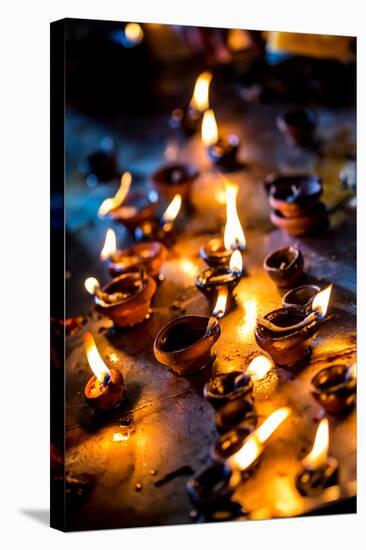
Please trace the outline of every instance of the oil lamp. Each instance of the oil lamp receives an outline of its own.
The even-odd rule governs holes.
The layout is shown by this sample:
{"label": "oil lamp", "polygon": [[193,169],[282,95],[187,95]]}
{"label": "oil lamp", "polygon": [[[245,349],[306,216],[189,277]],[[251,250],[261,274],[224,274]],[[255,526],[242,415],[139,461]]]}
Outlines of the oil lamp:
{"label": "oil lamp", "polygon": [[231,401],[239,399],[250,398],[252,393],[253,385],[250,376],[240,371],[231,371],[233,372],[224,373],[217,375],[208,382],[204,387],[204,396],[212,405],[216,410]]}
{"label": "oil lamp", "polygon": [[296,487],[300,494],[306,497],[313,497],[318,496],[322,493],[324,489],[337,484],[338,478],[338,464],[335,458],[328,456],[329,438],[329,426],[327,418],[323,418],[320,422],[318,426],[312,450],[302,461],[303,468],[298,474],[296,478]]}
{"label": "oil lamp", "polygon": [[317,294],[312,301],[312,311],[308,315],[306,312],[293,309],[284,308],[273,311],[267,314],[262,318],[258,319],[255,331],[255,337],[258,344],[264,350],[269,353],[275,363],[281,366],[290,368],[306,359],[311,350],[311,342],[319,328],[319,322],[324,319],[326,314],[332,286],[331,284],[327,288]]}
{"label": "oil lamp", "polygon": [[155,241],[136,244],[126,249],[122,250],[117,249],[116,235],[112,228],[107,230],[104,246],[100,254],[101,261],[108,261],[108,269],[111,276],[115,277],[124,273],[138,271],[142,267],[148,275],[155,278],[159,277],[159,271],[168,254],[166,247],[162,243]]}
{"label": "oil lamp", "polygon": [[161,241],[168,245],[174,244],[174,222],[180,210],[182,202],[182,198],[180,194],[176,194],[163,214],[160,220],[154,219],[147,220],[135,229],[135,236],[137,240],[146,241]]}
{"label": "oil lamp", "polygon": [[316,285],[302,285],[304,286],[297,287],[287,292],[283,295],[282,300],[283,307],[297,311],[301,313],[310,313],[312,310],[312,304],[315,297],[320,291],[320,287]]}
{"label": "oil lamp", "polygon": [[139,272],[125,273],[115,278],[109,283],[101,288],[97,279],[90,277],[85,280],[85,287],[90,294],[94,295],[95,304],[98,311],[112,320],[116,327],[126,327],[133,326],[141,322],[148,317],[151,300],[156,290],[156,283],[153,278],[148,275],[147,276],[142,268]]}
{"label": "oil lamp", "polygon": [[201,137],[203,144],[207,147],[209,158],[222,170],[227,171],[236,170],[239,164],[237,161],[237,155],[240,145],[240,138],[235,134],[231,134],[223,136],[220,136],[218,130],[215,115],[213,109],[207,109],[204,113],[202,120],[201,133]]}
{"label": "oil lamp", "polygon": [[201,510],[214,510],[221,506],[223,502],[228,502],[236,487],[232,482],[232,472],[230,467],[223,463],[215,463],[200,471],[195,478],[189,480],[186,484],[186,489],[191,502],[196,509]]}
{"label": "oil lamp", "polygon": [[163,166],[153,173],[151,180],[153,186],[157,193],[162,196],[168,201],[172,201],[174,197],[178,194],[186,201],[190,199],[192,187],[194,182],[198,176],[198,172],[194,165],[178,163],[170,163]]}
{"label": "oil lamp", "polygon": [[217,439],[211,450],[211,455],[214,460],[224,462],[234,454],[239,451],[242,447],[245,441],[248,437],[253,431],[255,427],[251,427],[247,425],[224,432],[218,439]]}
{"label": "oil lamp", "polygon": [[230,263],[228,268],[223,266],[214,268],[208,268],[198,275],[196,282],[197,287],[207,299],[211,308],[214,306],[220,293],[227,295],[227,301],[223,314],[231,311],[236,305],[236,300],[234,291],[241,277],[242,269],[242,257],[239,250],[235,250],[231,255]]}
{"label": "oil lamp", "polygon": [[170,125],[174,128],[181,127],[188,135],[196,133],[198,131],[204,111],[209,108],[209,90],[212,77],[212,73],[208,71],[205,71],[197,77],[194,88],[193,96],[187,109],[176,108],[171,112]]}
{"label": "oil lamp", "polygon": [[220,434],[227,432],[235,428],[237,429],[244,428],[252,430],[254,429],[257,423],[257,417],[252,399],[251,400],[250,396],[244,399],[238,399],[230,401],[220,407],[216,412],[215,420],[217,429]]}
{"label": "oil lamp", "polygon": [[96,410],[101,411],[105,411],[110,410],[118,406],[125,398],[126,392],[123,376],[118,370],[113,368],[109,369],[105,364],[99,353],[92,335],[89,331],[83,335],[84,346],[88,362],[94,374],[89,380],[85,386],[84,395],[87,403]]}
{"label": "oil lamp", "polygon": [[226,181],[225,187],[226,207],[226,222],[224,234],[224,238],[214,238],[209,240],[200,250],[200,256],[209,266],[214,268],[220,266],[228,266],[230,261],[231,255],[233,250],[238,250],[242,253],[246,248],[246,239],[238,216],[236,203],[238,187],[230,182]]}
{"label": "oil lamp", "polygon": [[314,376],[311,382],[313,387],[312,394],[319,404],[324,408],[327,413],[334,415],[341,415],[349,412],[354,406],[356,398],[356,364],[351,367],[340,364],[336,364],[321,370]]}
{"label": "oil lamp", "polygon": [[252,383],[257,383],[266,378],[273,368],[273,365],[269,358],[263,355],[258,355],[251,361],[245,371],[245,374],[250,377]]}
{"label": "oil lamp", "polygon": [[287,247],[276,250],[267,255],[263,263],[264,269],[279,288],[290,288],[301,279],[303,275],[304,261],[303,255],[299,249],[292,245]]}
{"label": "oil lamp", "polygon": [[314,134],[316,126],[316,116],[311,110],[297,108],[297,109],[290,110],[281,115],[277,119],[277,126],[282,133],[289,144],[296,147],[307,147],[312,145],[314,140]]}

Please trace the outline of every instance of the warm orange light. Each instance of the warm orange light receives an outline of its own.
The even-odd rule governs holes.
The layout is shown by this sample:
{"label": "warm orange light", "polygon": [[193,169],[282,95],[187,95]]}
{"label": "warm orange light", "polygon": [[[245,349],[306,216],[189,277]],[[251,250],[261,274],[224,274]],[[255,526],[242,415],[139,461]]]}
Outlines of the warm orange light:
{"label": "warm orange light", "polygon": [[201,138],[204,145],[209,146],[213,145],[217,142],[219,137],[217,125],[213,109],[209,109],[204,112],[202,121],[201,132]]}
{"label": "warm orange light", "polygon": [[88,362],[90,367],[97,379],[101,383],[105,383],[106,379],[110,378],[111,372],[105,364],[99,353],[92,335],[90,332],[86,332],[83,336],[83,341],[86,354]]}
{"label": "warm orange light", "polygon": [[246,31],[239,29],[229,29],[227,39],[227,43],[229,48],[233,51],[237,51],[245,49],[250,46],[250,40]]}
{"label": "warm orange light", "polygon": [[190,104],[192,108],[196,109],[201,112],[206,111],[209,107],[209,89],[212,78],[212,72],[206,71],[199,75],[196,81],[192,98]]}
{"label": "warm orange light", "polygon": [[187,258],[181,258],[179,262],[180,267],[183,272],[188,276],[194,278],[197,274],[198,268],[196,264],[191,260]]}
{"label": "warm orange light", "polygon": [[357,364],[355,363],[350,367],[349,372],[349,377],[352,378],[356,378],[357,374]]}
{"label": "warm orange light", "polygon": [[224,240],[225,248],[228,249],[233,248],[234,250],[237,246],[246,247],[246,239],[237,213],[236,200],[238,191],[238,187],[234,184],[227,182],[226,185],[226,223],[224,235]]}
{"label": "warm orange light", "polygon": [[128,23],[125,27],[124,31],[126,37],[131,44],[135,45],[140,44],[143,38],[143,30],[141,26],[137,23]]}
{"label": "warm orange light", "polygon": [[316,469],[320,467],[326,463],[328,453],[329,443],[329,426],[327,418],[323,418],[320,422],[318,426],[312,450],[303,460],[303,465],[307,468],[312,469]]}
{"label": "warm orange light", "polygon": [[237,272],[241,273],[243,265],[242,256],[241,252],[239,250],[235,250],[232,254],[230,260],[229,266],[231,270]]}
{"label": "warm orange light", "polygon": [[246,373],[249,374],[254,381],[258,381],[264,378],[272,368],[272,363],[269,358],[263,355],[259,355],[253,359],[246,370]]}
{"label": "warm orange light", "polygon": [[318,312],[320,315],[323,319],[326,315],[329,301],[332,288],[333,284],[330,284],[327,288],[317,294],[314,298],[312,304],[312,310]]}
{"label": "warm orange light", "polygon": [[113,441],[118,442],[125,441],[129,439],[130,434],[128,429],[124,432],[126,433],[118,432],[113,433],[113,438],[112,436]]}
{"label": "warm orange light", "polygon": [[117,192],[113,198],[108,198],[104,200],[100,207],[98,211],[98,216],[103,217],[111,211],[111,210],[119,207],[125,199],[129,191],[132,180],[132,175],[128,172],[122,173],[121,179],[120,186]]}
{"label": "warm orange light", "polygon": [[181,195],[180,194],[176,194],[162,216],[162,218],[165,223],[172,222],[174,221],[178,214],[181,207],[182,199]]}
{"label": "warm orange light", "polygon": [[228,296],[228,288],[226,287],[221,287],[219,290],[217,299],[212,315],[218,318],[222,318],[223,317],[225,313]]}
{"label": "warm orange light", "polygon": [[264,448],[264,444],[267,440],[285,419],[289,416],[291,411],[288,407],[284,407],[277,410],[268,417],[261,426],[246,439],[243,447],[228,460],[229,466],[235,469],[246,470],[262,453]]}
{"label": "warm orange light", "polygon": [[103,262],[109,258],[115,254],[117,249],[117,244],[116,235],[113,229],[109,228],[106,233],[105,242],[100,254],[100,258]]}
{"label": "warm orange light", "polygon": [[100,287],[99,281],[95,278],[94,277],[90,277],[85,280],[84,285],[86,289],[89,293],[93,295]]}

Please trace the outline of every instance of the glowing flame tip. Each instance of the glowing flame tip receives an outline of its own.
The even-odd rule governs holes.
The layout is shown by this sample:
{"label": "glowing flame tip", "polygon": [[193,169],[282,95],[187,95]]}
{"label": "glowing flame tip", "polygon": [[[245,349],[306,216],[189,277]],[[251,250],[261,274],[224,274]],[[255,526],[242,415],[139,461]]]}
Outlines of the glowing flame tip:
{"label": "glowing flame tip", "polygon": [[331,284],[323,290],[318,293],[314,298],[312,304],[312,310],[318,312],[322,320],[326,315],[328,307],[330,296],[332,289],[333,284]]}
{"label": "glowing flame tip", "polygon": [[89,332],[86,332],[83,336],[83,341],[86,354],[88,362],[90,367],[97,379],[101,383],[105,383],[105,380],[111,376],[111,372],[105,364],[97,349],[93,335]]}

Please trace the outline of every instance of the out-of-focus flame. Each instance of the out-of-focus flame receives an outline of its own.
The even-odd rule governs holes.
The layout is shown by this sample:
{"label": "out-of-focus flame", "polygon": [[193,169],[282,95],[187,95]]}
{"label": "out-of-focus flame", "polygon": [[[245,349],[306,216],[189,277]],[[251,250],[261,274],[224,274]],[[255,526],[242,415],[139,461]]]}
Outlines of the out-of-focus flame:
{"label": "out-of-focus flame", "polygon": [[327,418],[323,418],[320,422],[318,426],[314,441],[313,447],[309,454],[303,459],[303,465],[310,469],[316,469],[320,467],[326,463],[328,453],[329,441],[329,426]]}
{"label": "out-of-focus flame", "polygon": [[232,254],[230,260],[229,266],[231,270],[240,273],[242,272],[243,263],[242,259],[242,255],[240,251],[239,250],[235,250]]}
{"label": "out-of-focus flame", "polygon": [[226,287],[221,287],[219,290],[217,300],[211,316],[215,316],[217,318],[221,318],[223,317],[225,313],[228,296],[228,288]]}
{"label": "out-of-focus flame", "polygon": [[229,465],[235,469],[246,470],[260,455],[263,451],[263,446],[266,441],[285,419],[289,416],[291,411],[288,407],[284,407],[277,410],[268,417],[261,426],[246,439],[243,447],[228,460]]}
{"label": "out-of-focus flame", "polygon": [[99,281],[95,278],[93,277],[89,277],[85,280],[84,285],[85,287],[88,292],[89,293],[93,295],[100,287]]}
{"label": "out-of-focus flame", "polygon": [[201,138],[204,145],[209,146],[213,145],[217,142],[219,137],[218,133],[218,129],[213,109],[209,109],[204,112],[202,121],[201,132]]}
{"label": "out-of-focus flame", "polygon": [[357,364],[355,363],[350,367],[349,372],[349,377],[352,378],[356,378],[357,374]]}
{"label": "out-of-focus flame", "polygon": [[233,51],[237,51],[245,49],[250,46],[250,40],[246,31],[239,29],[229,29],[227,39],[227,43],[229,48]]}
{"label": "out-of-focus flame", "polygon": [[199,75],[196,81],[192,98],[190,104],[192,108],[196,109],[201,112],[206,111],[209,107],[209,89],[212,77],[212,72],[206,71]]}
{"label": "out-of-focus flame", "polygon": [[113,433],[113,438],[112,436],[113,441],[117,442],[126,441],[129,439],[130,435],[129,430],[127,429],[123,432],[117,432]]}
{"label": "out-of-focus flame", "polygon": [[98,213],[98,217],[103,217],[111,211],[111,210],[119,207],[125,199],[129,191],[132,180],[132,175],[128,172],[124,172],[121,177],[120,187],[114,197],[105,199],[99,208]]}
{"label": "out-of-focus flame", "polygon": [[254,381],[258,381],[264,378],[272,368],[272,363],[269,358],[263,355],[259,355],[253,359],[246,370],[246,373],[249,374]]}
{"label": "out-of-focus flame", "polygon": [[105,383],[111,376],[111,372],[105,364],[99,353],[92,335],[90,332],[86,332],[83,336],[83,341],[86,354],[88,362],[90,367],[97,379],[101,383]]}
{"label": "out-of-focus flame", "polygon": [[245,248],[246,244],[246,239],[237,213],[236,200],[238,191],[238,187],[234,184],[227,182],[226,185],[226,224],[224,234],[224,240],[225,248],[229,250],[231,248],[235,249],[238,245]]}
{"label": "out-of-focus flame", "polygon": [[117,249],[117,243],[115,231],[113,229],[109,228],[106,233],[105,242],[100,254],[100,259],[103,261],[107,260],[107,259],[115,254]]}
{"label": "out-of-focus flame", "polygon": [[318,312],[320,315],[322,320],[326,315],[329,301],[332,288],[333,284],[330,284],[327,288],[317,294],[314,298],[312,304],[312,310]]}
{"label": "out-of-focus flame", "polygon": [[180,267],[183,272],[188,276],[193,278],[196,277],[198,269],[197,265],[191,260],[187,258],[181,258],[179,262]]}
{"label": "out-of-focus flame", "polygon": [[129,22],[125,27],[124,32],[126,37],[128,41],[131,45],[136,45],[140,43],[143,39],[143,35],[144,35],[142,27],[137,23],[135,23]]}
{"label": "out-of-focus flame", "polygon": [[182,199],[181,195],[180,194],[176,194],[162,216],[162,220],[166,223],[170,222],[170,223],[174,221],[178,214],[181,207]]}

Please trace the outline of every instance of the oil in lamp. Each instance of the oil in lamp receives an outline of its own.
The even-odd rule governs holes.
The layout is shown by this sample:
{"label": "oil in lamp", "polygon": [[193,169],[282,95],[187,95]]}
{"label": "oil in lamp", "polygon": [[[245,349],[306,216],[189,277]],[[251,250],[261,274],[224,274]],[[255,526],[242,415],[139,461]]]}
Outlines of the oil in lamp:
{"label": "oil in lamp", "polygon": [[320,422],[318,426],[312,450],[302,461],[303,467],[296,477],[296,488],[302,496],[309,497],[313,497],[318,496],[322,493],[324,489],[337,484],[338,478],[338,464],[335,458],[328,456],[329,438],[329,424],[327,418],[323,418]]}
{"label": "oil in lamp", "polygon": [[84,395],[87,403],[96,410],[101,411],[107,411],[116,407],[122,402],[126,395],[126,391],[123,377],[119,370],[113,368],[109,369],[104,362],[97,348],[93,337],[90,332],[86,332],[83,336],[84,346],[88,362],[94,374],[87,383],[84,390]]}
{"label": "oil in lamp", "polygon": [[130,272],[137,271],[142,267],[149,276],[156,278],[160,277],[159,273],[160,269],[168,254],[166,247],[161,243],[156,241],[140,243],[134,245],[126,249],[122,250],[117,249],[116,235],[113,229],[108,229],[106,233],[105,242],[99,258],[103,261],[108,261],[108,269],[111,276],[116,277],[122,274]]}
{"label": "oil in lamp", "polygon": [[215,268],[208,268],[198,275],[196,282],[197,287],[207,299],[212,309],[219,295],[225,293],[227,300],[223,315],[226,313],[231,311],[236,305],[236,300],[234,290],[239,282],[242,274],[242,256],[239,250],[235,250],[231,255],[229,267],[220,266]]}
{"label": "oil in lamp", "polygon": [[324,408],[327,413],[334,415],[342,415],[348,413],[354,406],[356,399],[356,364],[351,367],[341,364],[336,364],[329,367],[324,368],[315,375],[312,380],[312,394],[318,403]]}
{"label": "oil in lamp", "polygon": [[230,171],[237,169],[239,164],[237,161],[237,155],[240,145],[240,139],[236,134],[232,134],[221,136],[219,134],[214,111],[211,109],[207,109],[204,113],[202,120],[201,133],[201,138],[203,143],[207,148],[209,157],[221,170]]}
{"label": "oil in lamp", "polygon": [[212,77],[212,73],[208,71],[205,71],[197,77],[194,88],[193,96],[187,109],[175,108],[171,114],[170,123],[171,127],[175,128],[180,127],[189,135],[196,133],[199,129],[203,114],[209,107],[209,90]]}
{"label": "oil in lamp", "polygon": [[329,285],[326,289],[316,294],[312,302],[312,311],[308,314],[304,311],[298,311],[294,309],[286,308],[275,310],[267,314],[262,318],[258,319],[255,331],[255,337],[258,345],[270,355],[274,362],[280,366],[291,368],[307,358],[311,350],[311,342],[318,330],[320,321],[325,318],[331,291],[332,285]]}
{"label": "oil in lamp", "polygon": [[160,219],[161,220],[153,219],[147,220],[135,229],[135,236],[137,240],[144,241],[156,241],[163,242],[167,245],[173,244],[174,240],[174,223],[179,213],[182,202],[182,198],[180,194],[176,194],[173,198]]}
{"label": "oil in lamp", "polygon": [[[243,229],[239,220],[236,203],[238,188],[235,184],[226,181],[225,187],[226,207],[226,222],[224,234],[224,238],[218,237],[211,239],[203,245],[200,251],[200,256],[210,267],[214,268],[220,266],[229,266],[231,255],[233,250],[238,250],[242,253],[246,248],[246,241]],[[242,266],[242,271],[245,269]]]}
{"label": "oil in lamp", "polygon": [[300,280],[303,276],[304,260],[302,253],[297,247],[291,245],[274,251],[267,255],[263,263],[264,269],[279,288],[290,288]]}
{"label": "oil in lamp", "polygon": [[94,295],[95,304],[98,311],[112,320],[116,327],[130,327],[142,322],[149,316],[149,311],[151,300],[156,290],[157,285],[153,278],[148,275],[142,269],[138,272],[125,273],[115,278],[109,283],[101,288],[97,279],[90,277],[85,280],[85,287],[90,294]]}

